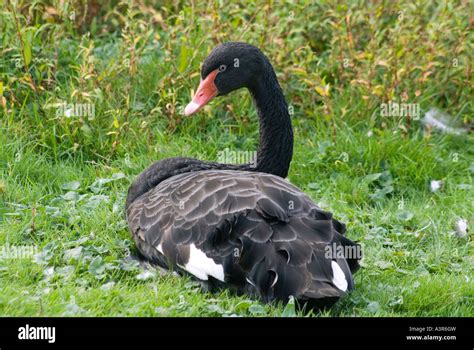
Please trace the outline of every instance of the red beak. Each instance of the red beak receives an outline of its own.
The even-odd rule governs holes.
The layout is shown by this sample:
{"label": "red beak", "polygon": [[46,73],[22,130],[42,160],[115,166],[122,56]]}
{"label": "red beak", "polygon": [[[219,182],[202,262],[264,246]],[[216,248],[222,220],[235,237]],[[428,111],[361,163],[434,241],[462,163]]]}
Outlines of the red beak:
{"label": "red beak", "polygon": [[211,100],[218,94],[218,90],[214,82],[215,78],[218,73],[217,69],[208,74],[208,75],[205,79],[201,81],[195,95],[190,103],[186,107],[184,111],[185,116],[189,116],[195,113],[199,110]]}

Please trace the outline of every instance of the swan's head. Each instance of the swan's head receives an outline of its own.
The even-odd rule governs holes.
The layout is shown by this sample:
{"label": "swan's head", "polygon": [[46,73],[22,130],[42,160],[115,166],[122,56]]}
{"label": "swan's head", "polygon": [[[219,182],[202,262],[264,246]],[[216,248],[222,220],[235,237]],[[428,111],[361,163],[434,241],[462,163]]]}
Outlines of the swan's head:
{"label": "swan's head", "polygon": [[192,101],[185,107],[185,115],[188,116],[195,113],[216,96],[220,96],[244,87],[250,88],[255,84],[269,63],[265,56],[257,47],[241,42],[228,42],[215,47],[203,63],[201,71],[201,82]]}

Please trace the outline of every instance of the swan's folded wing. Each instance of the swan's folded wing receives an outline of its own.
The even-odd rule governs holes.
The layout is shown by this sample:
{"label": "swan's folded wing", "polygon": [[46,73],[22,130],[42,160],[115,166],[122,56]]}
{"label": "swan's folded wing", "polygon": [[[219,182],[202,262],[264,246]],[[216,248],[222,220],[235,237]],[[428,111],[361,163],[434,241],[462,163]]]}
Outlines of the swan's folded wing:
{"label": "swan's folded wing", "polygon": [[175,244],[187,244],[191,241],[196,244],[200,244],[206,239],[206,235],[210,232],[221,222],[226,219],[248,210],[258,210],[264,218],[269,218],[277,208],[280,215],[288,215],[284,212],[300,212],[308,202],[306,197],[295,187],[279,177],[263,174],[232,171],[201,171],[175,176],[163,182],[134,201],[127,210],[127,216],[132,234],[139,234],[141,238],[153,245],[158,245],[163,237],[171,234]]}

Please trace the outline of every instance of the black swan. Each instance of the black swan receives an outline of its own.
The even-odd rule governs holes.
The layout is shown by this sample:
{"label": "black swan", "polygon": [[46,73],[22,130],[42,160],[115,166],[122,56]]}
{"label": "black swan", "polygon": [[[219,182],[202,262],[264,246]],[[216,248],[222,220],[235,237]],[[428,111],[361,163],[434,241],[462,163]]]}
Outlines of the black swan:
{"label": "black swan", "polygon": [[353,248],[357,245],[344,236],[345,226],[333,218],[331,213],[323,211],[304,193],[284,179],[287,175],[293,152],[293,134],[288,107],[272,66],[266,56],[257,48],[246,43],[228,42],[215,47],[202,66],[200,85],[192,101],[185,109],[185,115],[192,115],[212,99],[243,87],[248,88],[255,102],[260,123],[260,139],[256,163],[236,165],[207,162],[190,158],[171,158],[156,162],[139,175],[129,189],[126,204],[126,213],[130,231],[140,253],[146,260],[165,268],[192,275],[211,289],[225,287],[260,298],[267,303],[274,300],[287,302],[291,295],[299,302],[312,304],[318,307],[331,305],[354,287],[352,274],[358,269],[358,257],[328,256],[328,248]]}

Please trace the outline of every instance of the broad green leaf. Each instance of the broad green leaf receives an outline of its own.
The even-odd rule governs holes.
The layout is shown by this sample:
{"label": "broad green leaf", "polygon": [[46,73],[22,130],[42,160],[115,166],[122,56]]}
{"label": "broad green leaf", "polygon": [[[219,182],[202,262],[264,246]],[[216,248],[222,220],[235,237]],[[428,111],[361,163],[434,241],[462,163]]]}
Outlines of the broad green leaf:
{"label": "broad green leaf", "polygon": [[66,190],[73,191],[77,191],[75,190],[79,189],[81,183],[79,182],[81,181],[74,181],[72,182],[66,183],[61,186],[61,189]]}
{"label": "broad green leaf", "polygon": [[364,178],[368,183],[373,182],[377,180],[381,177],[382,173],[373,173],[375,174],[370,174],[364,177],[366,178]]}

